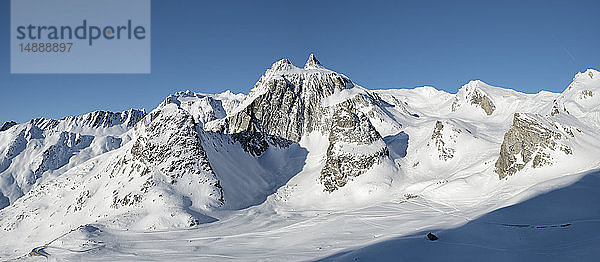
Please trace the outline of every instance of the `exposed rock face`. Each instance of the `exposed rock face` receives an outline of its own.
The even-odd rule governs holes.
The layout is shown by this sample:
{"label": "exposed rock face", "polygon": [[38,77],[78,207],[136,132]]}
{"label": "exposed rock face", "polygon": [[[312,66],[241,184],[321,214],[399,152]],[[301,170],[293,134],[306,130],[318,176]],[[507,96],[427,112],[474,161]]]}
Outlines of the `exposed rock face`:
{"label": "exposed rock face", "polygon": [[[224,119],[221,125],[210,129],[214,131],[233,134],[234,139],[242,144],[247,151],[257,156],[266,150],[269,145],[284,146],[300,141],[302,136],[313,131],[319,131],[327,135],[331,125],[329,105],[324,105],[323,100],[345,90],[350,90],[357,87],[345,76],[324,68],[312,53],[304,68],[297,68],[286,59],[276,62],[260,79],[250,93],[233,114]],[[352,100],[354,110],[362,111],[370,118],[382,122],[392,122],[381,107],[391,106],[382,100],[375,94],[364,91],[364,93],[351,93],[341,100]],[[269,141],[260,141],[267,137]],[[399,125],[394,127],[400,129]]]}
{"label": "exposed rock face", "polygon": [[590,98],[593,97],[593,92],[590,90],[582,90],[581,93],[581,98],[584,99],[590,97]]}
{"label": "exposed rock face", "polygon": [[339,188],[344,186],[351,179],[364,173],[383,158],[389,156],[389,152],[381,137],[364,114],[354,111],[349,100],[337,108],[333,115],[330,132],[329,139],[330,144],[327,151],[327,156],[326,163],[321,172],[320,181],[325,187],[325,191],[332,192]]}
{"label": "exposed rock face", "polygon": [[63,132],[62,131],[57,142],[44,150],[34,173],[36,179],[41,177],[43,173],[49,170],[54,170],[67,164],[72,155],[76,152],[90,146],[94,138],[93,136],[76,134],[77,133]]}
{"label": "exposed rock face", "polygon": [[328,100],[335,94],[339,95],[342,91],[354,89],[355,86],[347,77],[324,68],[312,53],[303,69],[297,68],[286,59],[276,62],[257,83],[250,93],[233,114],[224,119],[222,125],[214,130],[231,134],[235,141],[240,142],[245,151],[255,156],[259,156],[271,146],[286,147],[295,142],[299,142],[303,135],[316,130],[329,135],[330,144],[327,151],[326,163],[321,172],[320,180],[326,191],[331,192],[343,186],[351,179],[364,173],[383,157],[389,157],[389,152],[380,135],[375,129],[369,119],[371,118],[381,122],[392,122],[383,118],[388,117],[382,107],[389,105],[374,94],[356,89],[338,99]]}
{"label": "exposed rock face", "polygon": [[96,111],[92,112],[79,116],[74,116],[63,119],[60,121],[67,123],[75,123],[84,126],[94,128],[106,128],[111,127],[117,125],[123,125],[126,127],[132,127],[147,114],[142,110],[131,109],[126,111],[120,112],[100,111]]}
{"label": "exposed rock face", "polygon": [[560,114],[560,112],[564,112],[568,114],[570,114],[569,113],[565,107],[564,106],[564,105],[561,107],[556,99],[555,101],[554,99],[553,103],[552,110],[551,108],[550,116],[554,116],[558,114]]}
{"label": "exposed rock face", "polygon": [[26,170],[24,172],[15,174],[9,170],[8,172],[4,173],[4,172],[8,170],[13,163],[14,159],[27,149],[31,140],[43,139],[42,131],[34,125],[26,125],[19,130],[15,137],[8,143],[0,156],[0,173],[3,173],[0,177],[0,182],[11,181],[10,186],[14,188],[13,192],[0,192],[4,195],[10,198],[11,201],[22,195],[22,191],[26,190],[35,183],[36,177],[30,171]]}
{"label": "exposed rock face", "polygon": [[[167,104],[158,108],[139,122],[129,134],[132,140],[123,147],[109,152],[102,157],[94,158],[70,169],[60,176],[32,189],[19,199],[23,204],[10,206],[4,209],[2,228],[5,232],[16,231],[30,221],[49,221],[40,226],[53,234],[61,234],[72,229],[72,224],[63,224],[60,220],[73,221],[81,224],[102,221],[123,227],[150,230],[162,228],[184,228],[215,220],[200,213],[199,211],[221,206],[225,200],[223,190],[211,167],[199,136],[199,132],[191,114],[174,104]],[[65,132],[61,143],[73,148],[85,143],[86,138]],[[41,205],[35,203],[53,203]],[[57,221],[52,217],[61,217]]]}
{"label": "exposed rock face", "polygon": [[484,110],[487,115],[491,115],[495,109],[495,106],[487,96],[483,95],[479,92],[474,92],[474,93],[471,98],[471,104],[478,105]]}
{"label": "exposed rock face", "polygon": [[594,129],[600,128],[600,124],[598,124],[598,119],[600,119],[600,113],[598,109],[600,105],[600,96],[597,95],[600,93],[600,72],[592,69],[589,69],[584,72],[577,73],[573,80],[573,81],[567,88],[553,103],[552,107],[549,112],[550,116],[554,116],[558,114],[564,114],[573,116],[590,127]]}
{"label": "exposed rock face", "polygon": [[30,120],[29,123],[43,130],[60,129],[60,131],[70,131],[74,128],[84,128],[97,129],[110,128],[118,125],[127,128],[131,128],[147,114],[144,110],[131,109],[123,112],[97,111],[91,112],[83,115],[66,117],[60,120],[42,118],[38,118]]}
{"label": "exposed rock face", "polygon": [[488,85],[480,81],[471,81],[460,90],[452,105],[452,112],[456,111],[461,105],[463,100],[471,105],[475,105],[483,109],[486,115],[491,115],[496,108],[490,97],[483,91],[478,87],[481,86]]}
{"label": "exposed rock face", "polygon": [[231,134],[234,140],[240,143],[245,150],[255,156],[259,156],[271,146],[285,147],[294,142],[298,142],[304,134],[316,131],[327,132],[329,128],[328,121],[324,116],[328,112],[322,105],[322,99],[342,90],[354,88],[354,84],[345,76],[324,68],[312,54],[303,69],[296,67],[287,59],[283,59],[273,64],[271,68],[261,77],[249,94],[226,118],[214,121],[205,128],[210,131]]}
{"label": "exposed rock face", "polygon": [[7,121],[9,122],[5,122],[0,128],[0,132],[3,131],[4,131],[17,124],[16,122],[12,121]]}
{"label": "exposed rock face", "polygon": [[505,135],[500,151],[499,157],[495,164],[495,171],[499,176],[500,179],[513,175],[531,162],[531,166],[534,168],[552,164],[552,158],[549,152],[559,150],[566,154],[572,154],[571,148],[559,142],[564,137],[558,129],[538,115],[515,113],[512,125]]}
{"label": "exposed rock face", "polygon": [[60,120],[41,118],[37,118],[29,121],[28,123],[37,127],[42,130],[50,130],[55,128],[60,124]]}
{"label": "exposed rock face", "polygon": [[316,58],[314,55],[315,54],[310,54],[309,58],[306,63],[304,69],[325,68],[321,65],[321,64]]}
{"label": "exposed rock face", "polygon": [[344,89],[353,88],[353,84],[347,77],[323,68],[312,55],[304,69],[300,69],[294,66],[286,59],[276,62],[258,82],[242,104],[248,103],[244,108],[235,113],[226,120],[227,129],[232,133],[239,133],[243,132],[258,133],[274,136],[297,142],[304,133],[322,129],[323,125],[319,122],[322,116],[321,99]]}
{"label": "exposed rock face", "polygon": [[329,135],[330,144],[327,153],[326,165],[321,172],[320,181],[325,187],[325,191],[331,192],[343,186],[351,179],[364,173],[382,158],[390,155],[380,135],[375,129],[369,119],[376,119],[381,122],[392,122],[382,118],[388,117],[382,107],[388,104],[375,95],[365,91],[354,90],[338,100],[328,101],[331,96],[356,87],[347,77],[335,72],[325,69],[312,54],[303,69],[297,68],[286,59],[276,62],[257,83],[250,93],[233,114],[224,119],[222,125],[214,130],[231,134],[235,141],[240,142],[245,151],[255,156],[259,156],[271,146],[285,147],[295,142],[299,142],[303,135],[316,130]]}
{"label": "exposed rock face", "polygon": [[276,136],[266,135],[262,133],[258,132],[251,132],[243,131],[242,133],[236,133],[231,135],[234,141],[239,142],[244,150],[254,156],[259,156],[263,154],[270,146],[275,146],[281,148],[285,148],[289,146],[295,142]]}
{"label": "exposed rock face", "polygon": [[120,147],[123,140],[118,137],[131,128],[146,115],[145,110],[130,110],[116,113],[103,111],[97,111],[79,116],[68,117],[58,120],[41,118],[33,119],[26,123],[16,125],[2,132],[3,137],[8,138],[9,144],[0,145],[0,185],[5,185],[0,188],[0,193],[8,198],[11,204],[34,187],[38,181],[42,181],[46,173],[81,163],[93,157]]}
{"label": "exposed rock face", "polygon": [[163,106],[164,110],[157,111],[148,116],[149,120],[136,126],[135,130],[139,135],[134,142],[131,152],[134,161],[139,161],[146,171],[157,170],[159,175],[156,179],[164,179],[174,186],[181,179],[187,182],[192,181],[203,184],[208,192],[207,197],[213,198],[216,205],[221,205],[224,201],[223,190],[212,168],[202,145],[199,134],[192,116],[188,112],[172,104]]}
{"label": "exposed rock face", "polygon": [[195,121],[202,127],[207,123],[216,120],[224,118],[241,102],[245,96],[241,94],[234,94],[229,91],[217,95],[196,93],[188,91],[182,92],[178,92],[168,97],[163,101],[162,105],[170,103],[176,104],[183,109],[189,112],[193,116]]}
{"label": "exposed rock face", "polygon": [[430,232],[425,236],[431,241],[435,241],[439,239],[437,236]]}
{"label": "exposed rock face", "polygon": [[[377,125],[377,123],[386,123],[385,125],[387,129],[390,129],[391,133],[396,134],[401,131],[402,125],[399,123],[395,122],[386,108],[389,107],[395,107],[395,105],[390,104],[382,99],[381,97],[374,93],[368,92],[360,93],[347,100],[349,105],[351,105],[354,110],[362,112],[367,116],[373,125],[377,128],[382,127]],[[411,113],[407,111],[405,107],[400,106],[400,110],[408,116],[409,115],[415,117]],[[328,122],[326,120],[322,122]],[[341,105],[344,106],[343,102]]]}
{"label": "exposed rock face", "polygon": [[426,146],[430,146],[434,145],[438,152],[439,159],[445,161],[446,161],[454,157],[455,149],[448,146],[446,140],[450,139],[452,142],[456,143],[455,137],[444,137],[443,133],[444,127],[443,123],[440,121],[436,121],[436,123],[430,140]]}

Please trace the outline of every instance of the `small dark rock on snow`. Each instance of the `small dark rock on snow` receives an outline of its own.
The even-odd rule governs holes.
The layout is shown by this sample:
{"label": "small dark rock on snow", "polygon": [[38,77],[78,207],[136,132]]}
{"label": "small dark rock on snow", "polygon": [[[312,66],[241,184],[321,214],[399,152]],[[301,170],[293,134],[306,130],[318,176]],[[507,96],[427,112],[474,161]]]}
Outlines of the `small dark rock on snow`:
{"label": "small dark rock on snow", "polygon": [[432,241],[438,240],[438,237],[430,232],[430,233],[427,234],[427,238]]}

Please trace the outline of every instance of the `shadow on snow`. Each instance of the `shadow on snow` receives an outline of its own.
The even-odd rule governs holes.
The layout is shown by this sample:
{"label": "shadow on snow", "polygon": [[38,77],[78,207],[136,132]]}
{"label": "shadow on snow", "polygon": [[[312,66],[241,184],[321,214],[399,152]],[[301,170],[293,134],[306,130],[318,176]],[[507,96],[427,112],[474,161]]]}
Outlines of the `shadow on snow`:
{"label": "shadow on snow", "polygon": [[597,202],[600,198],[600,171],[592,171],[571,185],[542,194],[514,205],[495,210],[457,228],[438,230],[430,230],[440,238],[436,241],[427,240],[426,235],[429,231],[424,231],[411,235],[396,238],[353,250],[344,251],[322,259],[321,261],[591,261],[596,260],[600,246],[600,206]]}

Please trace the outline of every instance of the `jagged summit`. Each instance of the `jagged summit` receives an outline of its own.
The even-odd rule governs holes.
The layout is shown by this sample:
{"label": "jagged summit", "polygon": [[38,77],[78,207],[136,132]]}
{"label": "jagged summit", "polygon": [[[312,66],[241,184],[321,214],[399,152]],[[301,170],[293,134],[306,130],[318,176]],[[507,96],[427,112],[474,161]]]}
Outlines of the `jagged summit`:
{"label": "jagged summit", "polygon": [[600,108],[600,96],[598,95],[600,92],[600,72],[593,69],[588,69],[584,72],[580,72],[575,75],[571,84],[562,92],[558,98],[553,101],[552,109],[550,111],[550,115],[554,116],[559,114],[563,115],[571,115],[576,117],[580,120],[595,128],[600,127],[600,126],[596,120],[600,118],[600,114],[597,109]]}
{"label": "jagged summit", "polygon": [[572,82],[562,94],[566,94],[572,92],[582,92],[587,90],[598,89],[589,87],[596,87],[598,82],[600,82],[600,72],[596,70],[592,69],[587,69],[586,71],[577,73],[574,77]]}
{"label": "jagged summit", "polygon": [[289,60],[284,58],[272,64],[270,71],[284,71],[293,69],[297,69],[297,67],[292,64]]}
{"label": "jagged summit", "polygon": [[[285,58],[283,58],[272,64],[271,68],[270,68],[269,72],[274,72],[295,71],[296,73],[302,72],[301,68],[300,68],[296,66],[289,60]],[[325,68],[316,57],[314,54],[310,54],[310,55],[303,69],[305,70],[312,69],[325,69]],[[300,70],[298,71],[296,72],[296,70]]]}
{"label": "jagged summit", "polygon": [[4,131],[9,129],[11,127],[17,124],[16,122],[12,121],[8,121],[6,122],[0,127],[0,131]]}
{"label": "jagged summit", "polygon": [[493,87],[489,85],[480,80],[471,80],[470,82],[460,88],[452,105],[452,111],[457,111],[462,105],[467,104],[473,105],[481,107],[484,111],[487,116],[491,115],[496,108],[492,100],[485,90]]}
{"label": "jagged summit", "polygon": [[[311,53],[304,67],[294,66],[287,58],[276,61],[258,81],[248,95],[231,93],[205,94],[186,91],[172,94],[152,111],[134,110],[115,112],[98,111],[58,120],[41,118],[15,125],[0,133],[0,233],[0,258],[22,257],[37,246],[47,246],[50,254],[59,260],[66,254],[71,261],[90,255],[107,261],[109,255],[134,254],[154,255],[159,249],[135,238],[158,238],[160,245],[181,245],[171,253],[181,257],[200,254],[180,239],[193,239],[193,246],[202,247],[202,254],[227,253],[248,241],[240,238],[222,238],[224,232],[228,235],[252,235],[251,243],[260,243],[262,237],[280,237],[287,252],[296,254],[311,249],[315,256],[294,257],[290,260],[315,260],[331,250],[344,250],[376,235],[380,239],[409,234],[406,225],[421,230],[451,218],[447,225],[459,225],[465,218],[453,216],[455,210],[473,217],[524,198],[540,189],[566,183],[562,176],[600,168],[600,74],[592,69],[577,75],[569,92],[528,94],[489,85],[479,80],[469,81],[455,95],[429,87],[410,89],[370,90],[355,84],[343,74],[327,69]],[[284,240],[300,231],[317,236],[327,233],[324,238],[290,242]],[[367,224],[358,212],[377,212]],[[413,220],[427,219],[419,224],[404,220],[423,211],[427,212]],[[348,237],[348,231],[335,228],[341,223],[351,226],[353,237]],[[81,225],[97,228],[96,232],[77,232]],[[337,238],[347,240],[330,247],[321,245]],[[299,223],[311,223],[317,215],[317,223],[308,227],[289,227]],[[273,260],[277,257],[252,257],[248,260]],[[255,234],[253,230],[268,231],[269,235]],[[541,231],[567,229],[549,227]],[[556,114],[548,113],[556,105]],[[252,246],[252,254],[261,248]]]}
{"label": "jagged summit", "polygon": [[314,54],[310,54],[310,55],[304,67],[304,69],[309,69],[324,68],[321,64],[316,58]]}
{"label": "jagged summit", "polygon": [[594,79],[598,77],[600,77],[600,72],[594,69],[592,69],[590,68],[583,72],[580,72],[576,74],[573,80],[575,81],[579,80],[590,79]]}
{"label": "jagged summit", "polygon": [[100,111],[96,111],[92,112],[79,116],[71,116],[60,120],[64,125],[71,126],[79,126],[95,128],[109,128],[114,126],[123,125],[127,127],[132,127],[146,115],[145,109],[137,110],[139,109],[130,109],[125,111],[120,112]]}
{"label": "jagged summit", "polygon": [[314,129],[320,130],[324,125],[319,122],[322,112],[321,100],[343,90],[355,88],[355,86],[350,79],[343,75],[324,68],[311,53],[304,69],[296,67],[287,59],[282,59],[273,64],[271,68],[260,78],[248,95],[232,113],[228,115],[222,126],[217,125],[217,129],[229,130],[230,133],[251,132],[261,132],[268,135],[272,135],[298,142],[305,132],[310,132]]}

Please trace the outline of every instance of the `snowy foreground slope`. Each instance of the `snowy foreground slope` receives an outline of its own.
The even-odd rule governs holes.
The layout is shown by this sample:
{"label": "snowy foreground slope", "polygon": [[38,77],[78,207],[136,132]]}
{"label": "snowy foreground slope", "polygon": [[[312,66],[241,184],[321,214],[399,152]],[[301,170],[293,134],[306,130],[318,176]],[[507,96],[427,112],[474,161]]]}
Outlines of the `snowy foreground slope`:
{"label": "snowy foreground slope", "polygon": [[[228,92],[216,95],[187,92],[173,93],[151,112],[131,110],[120,113],[96,112],[60,120],[35,119],[23,124],[6,123],[0,132],[0,259],[42,260],[29,252],[58,260],[233,260],[397,260],[430,260],[442,258],[460,261],[484,258],[499,260],[589,260],[598,246],[593,240],[599,228],[600,211],[593,203],[598,196],[600,156],[600,72],[590,69],[577,75],[563,93],[525,94],[472,80],[453,95],[427,86],[412,89],[368,90],[354,83],[348,77],[325,68],[312,54],[302,69],[283,59],[273,64],[247,95]],[[424,237],[431,230],[441,239],[431,242]]]}

